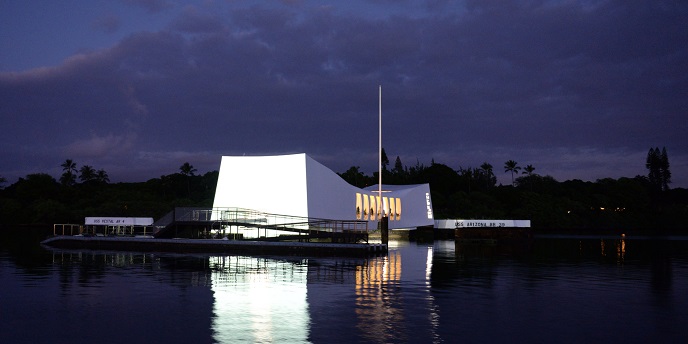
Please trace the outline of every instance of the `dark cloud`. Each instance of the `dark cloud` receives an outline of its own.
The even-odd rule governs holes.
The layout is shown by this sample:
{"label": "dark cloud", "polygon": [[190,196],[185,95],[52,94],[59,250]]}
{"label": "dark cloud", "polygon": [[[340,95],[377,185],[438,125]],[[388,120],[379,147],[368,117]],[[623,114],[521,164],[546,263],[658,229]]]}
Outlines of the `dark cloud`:
{"label": "dark cloud", "polygon": [[119,0],[126,4],[135,6],[140,7],[145,9],[151,13],[156,13],[161,12],[170,8],[173,7],[172,2],[165,0]]}
{"label": "dark cloud", "polygon": [[688,104],[688,7],[680,2],[540,2],[514,3],[471,1],[464,8],[448,11],[448,3],[433,1],[423,15],[396,15],[372,19],[296,3],[281,7],[254,6],[225,12],[187,6],[163,31],[134,33],[109,49],[73,57],[59,67],[0,74],[0,112],[9,133],[3,139],[2,159],[9,164],[23,165],[16,152],[34,151],[34,157],[45,155],[45,146],[55,147],[48,161],[55,166],[68,157],[109,171],[112,180],[129,180],[149,172],[148,178],[175,171],[187,159],[200,170],[218,168],[220,155],[307,152],[338,172],[356,164],[369,174],[375,168],[377,147],[377,86],[383,85],[384,144],[390,157],[400,156],[405,165],[428,164],[432,158],[453,167],[476,167],[487,160],[498,171],[505,160],[514,159],[522,165],[533,164],[539,172],[561,180],[644,175],[644,157],[651,145],[668,147],[676,184],[688,186],[682,171],[688,166],[688,125],[684,114]]}
{"label": "dark cloud", "polygon": [[108,14],[97,18],[91,22],[91,26],[94,30],[101,31],[105,33],[114,33],[119,29],[121,25],[121,21],[119,17],[113,14]]}
{"label": "dark cloud", "polygon": [[190,6],[185,8],[182,14],[177,17],[170,25],[171,29],[189,33],[201,33],[216,32],[222,30],[224,26],[223,20],[218,16],[208,13],[200,12],[196,7]]}

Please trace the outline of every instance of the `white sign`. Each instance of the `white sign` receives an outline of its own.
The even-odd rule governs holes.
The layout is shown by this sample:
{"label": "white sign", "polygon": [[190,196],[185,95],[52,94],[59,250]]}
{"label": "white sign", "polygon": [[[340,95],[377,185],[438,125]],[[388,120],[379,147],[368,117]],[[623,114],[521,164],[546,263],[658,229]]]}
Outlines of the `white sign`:
{"label": "white sign", "polygon": [[427,218],[429,219],[433,219],[433,211],[431,201],[431,197],[430,193],[426,193],[426,204]]}
{"label": "white sign", "polygon": [[478,228],[482,227],[489,228],[507,228],[522,227],[526,228],[531,227],[530,220],[476,220],[454,219],[448,219],[444,220],[435,220],[435,228],[445,228],[449,229],[453,228],[457,229],[462,228]]}
{"label": "white sign", "polygon": [[153,224],[153,218],[146,218],[124,217],[85,217],[85,225],[94,225],[117,226],[149,226]]}

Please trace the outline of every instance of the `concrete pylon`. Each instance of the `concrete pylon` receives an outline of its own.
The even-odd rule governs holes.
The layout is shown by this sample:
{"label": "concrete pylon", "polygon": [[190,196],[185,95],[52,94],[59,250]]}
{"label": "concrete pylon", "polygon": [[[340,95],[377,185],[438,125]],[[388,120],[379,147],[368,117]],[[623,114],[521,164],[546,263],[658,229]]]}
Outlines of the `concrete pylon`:
{"label": "concrete pylon", "polygon": [[380,225],[381,239],[381,243],[385,245],[388,245],[389,237],[388,220],[389,220],[387,216],[383,216],[380,220],[379,225]]}

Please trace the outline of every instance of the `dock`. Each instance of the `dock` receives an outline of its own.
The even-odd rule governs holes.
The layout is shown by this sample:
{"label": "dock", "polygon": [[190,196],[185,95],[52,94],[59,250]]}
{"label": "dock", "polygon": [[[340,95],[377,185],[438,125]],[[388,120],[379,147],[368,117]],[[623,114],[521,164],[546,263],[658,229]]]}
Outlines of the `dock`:
{"label": "dock", "polygon": [[233,240],[221,239],[199,239],[177,238],[166,239],[143,236],[136,237],[108,236],[57,235],[44,240],[41,244],[51,247],[69,249],[113,250],[147,252],[208,253],[274,255],[303,256],[327,256],[360,257],[383,255],[387,253],[387,245],[383,244],[298,242],[272,241]]}
{"label": "dock", "polygon": [[442,220],[435,220],[435,228],[440,228],[449,230],[453,230],[455,241],[468,244],[472,243],[487,244],[508,243],[518,241],[528,241],[533,239],[533,233],[530,220],[507,220],[485,219],[476,220],[474,219],[446,219]]}

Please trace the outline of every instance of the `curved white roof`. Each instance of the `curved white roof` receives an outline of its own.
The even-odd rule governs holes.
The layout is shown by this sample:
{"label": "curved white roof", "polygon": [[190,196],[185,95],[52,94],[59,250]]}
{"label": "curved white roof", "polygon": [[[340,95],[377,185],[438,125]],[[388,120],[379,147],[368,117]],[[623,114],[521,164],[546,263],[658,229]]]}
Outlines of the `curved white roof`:
{"label": "curved white roof", "polygon": [[[271,156],[223,156],[221,163],[213,208],[246,208],[274,214],[336,220],[365,220],[377,222],[380,209],[376,206],[378,193],[376,188],[360,189],[349,184],[331,170],[305,154]],[[432,226],[434,221],[428,183],[419,185],[391,186],[383,185],[383,199],[385,213],[390,214],[389,228],[410,228],[422,226]]]}

